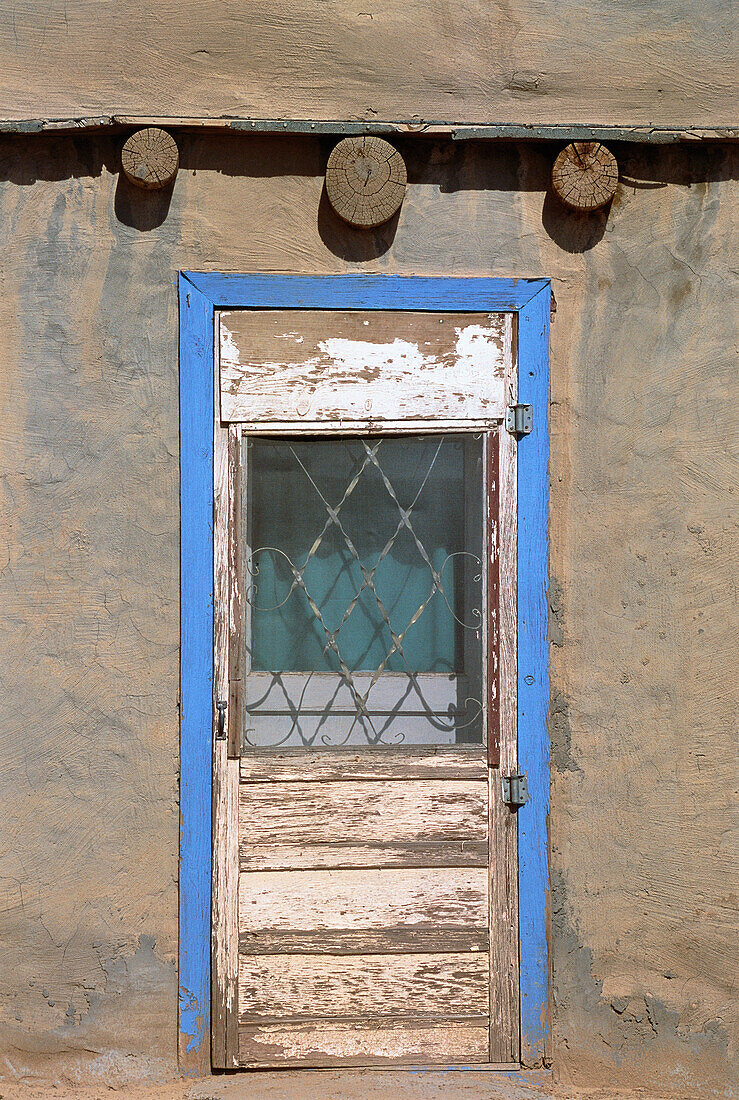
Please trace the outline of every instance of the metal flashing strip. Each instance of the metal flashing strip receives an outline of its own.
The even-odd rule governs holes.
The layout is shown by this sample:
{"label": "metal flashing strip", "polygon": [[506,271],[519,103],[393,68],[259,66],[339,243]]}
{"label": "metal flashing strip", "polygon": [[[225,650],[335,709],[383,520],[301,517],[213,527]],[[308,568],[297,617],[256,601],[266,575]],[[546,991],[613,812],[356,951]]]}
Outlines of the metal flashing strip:
{"label": "metal flashing strip", "polygon": [[581,124],[472,123],[418,120],[389,120],[263,119],[229,116],[207,117],[143,116],[121,114],[49,119],[0,119],[0,133],[17,134],[114,130],[152,126],[178,130],[229,130],[240,133],[320,135],[387,135],[446,138],[455,141],[512,141],[569,142],[578,140],[621,141],[652,144],[671,144],[685,142],[733,142],[739,140],[739,126],[696,127],[692,126]]}

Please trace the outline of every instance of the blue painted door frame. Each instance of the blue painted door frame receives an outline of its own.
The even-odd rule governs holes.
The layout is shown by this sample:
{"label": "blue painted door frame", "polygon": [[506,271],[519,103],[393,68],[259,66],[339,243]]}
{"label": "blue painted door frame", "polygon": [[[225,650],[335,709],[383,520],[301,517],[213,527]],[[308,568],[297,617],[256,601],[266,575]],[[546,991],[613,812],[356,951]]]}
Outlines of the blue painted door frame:
{"label": "blue painted door frame", "polygon": [[548,423],[550,280],[366,275],[321,276],[243,275],[185,272],[180,274],[181,692],[179,956],[179,1059],[184,1073],[210,1072],[211,813],[212,749],[214,312],[220,308],[282,308],[459,311],[512,311],[518,314],[519,401],[534,405],[534,430],[518,444],[518,743],[520,769],[529,775],[530,802],[519,810],[519,912],[522,1060],[533,1065],[543,1059],[548,1038],[548,952],[545,921],[548,891],[549,746],[547,724],[549,693],[547,631]]}

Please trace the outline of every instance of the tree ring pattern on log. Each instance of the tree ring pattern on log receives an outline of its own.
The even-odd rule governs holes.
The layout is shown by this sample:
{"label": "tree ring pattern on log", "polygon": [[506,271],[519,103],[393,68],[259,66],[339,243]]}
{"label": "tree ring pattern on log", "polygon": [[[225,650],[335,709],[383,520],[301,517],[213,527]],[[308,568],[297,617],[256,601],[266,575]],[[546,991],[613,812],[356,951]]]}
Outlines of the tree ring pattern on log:
{"label": "tree ring pattern on log", "polygon": [[158,127],[147,127],[132,134],[127,138],[122,148],[121,161],[124,174],[133,185],[149,190],[162,189],[173,181],[178,169],[179,157],[177,144],[170,134]]}
{"label": "tree ring pattern on log", "polygon": [[390,219],[399,209],[404,197],[407,180],[406,166],[401,155],[390,143],[376,136],[347,137],[337,143],[329,157],[326,173],[326,189],[329,202],[339,217],[351,225],[367,228],[379,226]]}
{"label": "tree ring pattern on log", "polygon": [[552,186],[559,199],[571,209],[590,212],[607,204],[614,196],[618,181],[618,166],[615,156],[600,141],[586,142],[572,142],[562,149],[554,163],[552,171]]}

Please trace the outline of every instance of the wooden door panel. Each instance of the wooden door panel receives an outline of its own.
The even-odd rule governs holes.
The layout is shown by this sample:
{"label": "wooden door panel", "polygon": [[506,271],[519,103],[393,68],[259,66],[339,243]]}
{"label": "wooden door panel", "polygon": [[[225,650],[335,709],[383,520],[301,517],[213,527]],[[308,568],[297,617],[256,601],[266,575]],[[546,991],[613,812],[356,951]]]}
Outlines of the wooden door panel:
{"label": "wooden door panel", "polygon": [[240,1024],[279,1020],[404,1017],[427,1019],[485,1017],[489,1014],[489,974],[487,954],[418,954],[408,955],[357,955],[353,956],[301,955],[240,956],[239,980]]}
{"label": "wooden door panel", "polygon": [[360,954],[389,954],[451,952],[487,953],[490,949],[489,930],[478,927],[462,928],[457,925],[438,926],[418,925],[400,925],[383,928],[355,929],[257,930],[240,932],[237,951],[241,954],[326,954],[337,955]]}
{"label": "wooden door panel", "polygon": [[289,870],[301,867],[306,870],[393,867],[486,867],[488,858],[488,841],[481,841],[436,839],[431,842],[404,841],[393,838],[381,843],[377,841],[360,842],[334,841],[325,844],[315,843],[305,846],[277,841],[253,848],[246,840],[240,847],[240,870],[252,871],[257,870],[274,871]]}
{"label": "wooden door panel", "polygon": [[335,430],[339,423],[345,432],[380,428],[400,430],[421,426],[481,427],[503,418],[506,364],[510,357],[511,335],[510,314],[298,310],[294,311],[252,311],[223,312],[220,316],[220,403],[223,422],[242,422],[247,430],[282,432]]}
{"label": "wooden door panel", "polygon": [[425,1021],[365,1022],[358,1021],[288,1024],[241,1025],[239,1029],[239,1057],[242,1065],[256,1068],[274,1066],[313,1066],[424,1065],[458,1063],[484,1063],[488,1061],[488,1020],[484,1018],[476,1021],[430,1023]]}
{"label": "wooden door panel", "polygon": [[398,783],[385,780],[341,781],[331,783],[297,782],[286,784],[241,784],[239,795],[239,854],[241,871],[365,867],[488,866],[488,789],[486,780],[464,781],[428,779]]}
{"label": "wooden door panel", "polygon": [[436,950],[445,950],[445,934],[450,931],[459,935],[487,933],[488,924],[488,876],[485,868],[455,868],[420,868],[357,870],[304,870],[242,873],[239,878],[239,930],[242,937],[257,939],[261,934],[277,944],[283,936],[286,943],[294,942],[294,933],[325,934],[325,951],[331,951],[332,933],[374,932],[390,938],[407,930],[411,933],[423,930],[436,938]]}
{"label": "wooden door panel", "polygon": [[477,747],[444,747],[441,751],[436,747],[414,746],[396,748],[378,747],[369,752],[352,749],[284,749],[244,754],[240,760],[240,778],[242,783],[322,782],[379,780],[408,781],[418,779],[475,780],[488,779],[488,765],[486,751]]}

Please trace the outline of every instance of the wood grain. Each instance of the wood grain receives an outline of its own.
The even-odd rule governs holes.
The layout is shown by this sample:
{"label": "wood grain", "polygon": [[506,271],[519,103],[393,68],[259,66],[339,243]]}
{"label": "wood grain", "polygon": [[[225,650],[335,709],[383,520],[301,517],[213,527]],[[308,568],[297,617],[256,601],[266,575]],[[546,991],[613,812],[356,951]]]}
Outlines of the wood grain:
{"label": "wood grain", "polygon": [[236,1060],[236,1020],[238,1012],[237,986],[239,945],[238,932],[238,850],[235,842],[238,782],[238,766],[236,761],[228,757],[226,743],[220,740],[216,746],[214,756],[212,932],[212,1023],[211,1050],[214,1068],[233,1068]]}
{"label": "wood grain", "polygon": [[587,212],[603,207],[613,199],[618,185],[619,171],[616,158],[606,146],[598,141],[588,142],[572,142],[560,151],[554,162],[552,170],[552,186],[559,199],[567,206],[574,210]]}
{"label": "wood grain", "polygon": [[239,1019],[242,1024],[264,1020],[405,1017],[427,1018],[438,1021],[454,1017],[485,1017],[489,1011],[489,979],[487,954],[419,954],[409,955],[359,955],[342,957],[305,955],[241,956],[239,973]]}
{"label": "wood grain", "polygon": [[333,933],[372,933],[378,937],[391,939],[400,931],[417,932],[426,931],[437,936],[432,951],[446,950],[445,933],[477,937],[488,929],[488,875],[484,868],[420,868],[396,869],[380,868],[369,874],[363,870],[332,870],[261,872],[242,872],[239,879],[239,929],[242,948],[250,941],[258,952],[260,938],[273,947],[285,942],[284,952],[293,951],[306,934],[323,942],[323,950],[330,953]]}
{"label": "wood grain", "polygon": [[244,955],[299,954],[329,954],[333,956],[364,954],[455,953],[488,953],[490,938],[487,928],[460,928],[456,926],[407,926],[384,929],[355,930],[290,930],[243,932],[239,934],[239,952]]}
{"label": "wood grain", "polygon": [[241,443],[242,431],[240,425],[230,425],[228,432],[228,483],[229,487],[228,510],[228,694],[221,697],[228,699],[228,752],[230,757],[239,757],[241,749],[242,713],[242,558],[241,521],[242,491],[246,489],[246,470],[242,468],[241,455]]}
{"label": "wood grain", "polygon": [[128,137],[123,145],[121,153],[121,165],[126,178],[136,186],[146,190],[156,190],[164,188],[174,181],[179,165],[179,154],[177,145],[173,137],[163,129],[156,127],[147,127],[137,131]]}
{"label": "wood grain", "polygon": [[486,433],[484,451],[485,477],[485,541],[484,554],[486,565],[484,592],[484,604],[486,611],[484,626],[485,710],[486,742],[490,768],[499,768],[500,759],[500,541],[499,432]]}
{"label": "wood grain", "polygon": [[[510,981],[516,926],[511,922],[510,811],[499,804],[492,814],[489,801],[501,794],[487,768],[486,749],[416,749],[408,750],[288,750],[244,753],[240,765],[238,918],[242,1039],[252,1025],[313,1021],[314,1037],[326,1016],[345,1029],[363,1021],[429,1015],[439,1027],[460,1014],[475,1018],[482,1029],[492,1014],[496,1035],[487,1034],[480,1062],[519,1043],[504,1031],[511,1011]],[[447,401],[443,415],[455,416],[439,376],[466,354],[470,401],[490,398],[489,381],[495,380],[498,420],[516,392],[511,315],[439,315],[285,312],[223,314],[221,316],[221,417],[232,419],[231,399],[242,401],[237,430],[303,425],[300,417],[326,416],[336,431],[336,414],[374,419],[376,394],[386,390],[388,362],[409,401],[405,415],[428,415],[428,398]],[[501,572],[513,547],[513,577],[497,584],[492,639],[502,618],[501,603],[506,597],[515,614],[515,529],[505,508],[515,507],[515,440],[498,432],[486,441],[500,447],[495,489],[496,526],[488,548]],[[360,1045],[331,1052],[336,1037],[297,1057],[319,1065],[322,1058],[375,1058]],[[498,707],[501,744],[516,733],[502,729],[508,717],[502,655],[492,701]],[[242,647],[230,614],[228,643],[230,683],[239,680],[232,650]],[[414,1039],[405,1039],[391,1056],[418,1061]],[[322,385],[332,401],[310,405]],[[358,403],[357,382],[374,395]],[[231,570],[236,570],[236,538],[231,536]],[[267,698],[265,722],[275,721]],[[471,423],[466,405],[458,423]],[[325,694],[326,685],[317,681],[312,691]],[[504,559],[502,544],[507,538],[509,555]],[[481,316],[492,324],[481,332]],[[515,713],[515,635],[513,679]]]}
{"label": "wood grain", "polygon": [[324,844],[316,843],[300,846],[275,840],[269,844],[253,846],[246,839],[240,849],[240,866],[242,870],[287,870],[299,868],[312,869],[340,869],[388,867],[475,867],[488,866],[488,841],[460,840],[408,841],[389,839],[382,843],[371,840],[353,843],[339,840]]}
{"label": "wood grain", "polygon": [[241,783],[325,782],[389,780],[400,782],[417,779],[475,780],[487,777],[486,751],[480,746],[438,748],[417,746],[412,748],[375,748],[359,751],[348,749],[251,751],[242,755],[240,763]]}
{"label": "wood grain", "polygon": [[[213,540],[214,552],[213,575],[214,581],[213,750],[213,860],[211,937],[212,947],[212,1010],[211,1055],[214,1067],[233,1068],[237,1063],[238,903],[238,760],[228,758],[228,738],[218,739],[215,701],[228,699],[229,669],[229,522],[233,492],[233,463],[229,445],[229,431],[216,422],[214,426],[214,519]],[[232,719],[227,711],[227,723]]]}
{"label": "wood grain", "polygon": [[358,136],[341,139],[330,153],[326,171],[326,193],[333,209],[345,221],[352,225],[363,228],[379,226],[395,215],[402,204],[407,181],[405,162],[399,152],[388,141],[375,136]]}
{"label": "wood grain", "polygon": [[488,846],[488,780],[463,781],[427,779],[393,783],[383,781],[273,784],[241,784],[239,795],[239,851],[241,871],[262,870],[399,866],[418,867],[441,866],[487,866]]}
{"label": "wood grain", "polygon": [[221,413],[224,420],[243,423],[249,431],[303,431],[307,429],[357,430],[372,425],[433,425],[436,431],[442,421],[461,427],[492,423],[503,417],[505,316],[493,313],[429,313],[389,311],[226,311],[220,315]]}
{"label": "wood grain", "polygon": [[[502,800],[502,777],[517,771],[517,441],[502,427],[498,432],[499,515],[498,520],[498,591],[499,649],[498,677],[499,767],[490,770],[490,857],[491,985],[493,992],[491,1011],[491,1061],[518,1060],[520,1047],[519,1033],[518,879],[517,816]],[[506,377],[506,404],[514,404],[518,397],[518,367],[515,348],[507,360],[510,364]],[[513,343],[516,332],[511,328],[509,337]]]}
{"label": "wood grain", "polygon": [[[230,598],[229,573],[230,503],[232,492],[229,456],[229,430],[216,423],[214,427],[213,460],[214,496],[213,517],[213,582],[214,586],[213,609],[213,739],[217,738],[217,701],[227,701],[229,694],[230,646],[229,602]],[[226,717],[227,724],[229,719],[228,711]]]}
{"label": "wood grain", "polygon": [[484,1063],[488,1061],[488,1022],[485,1017],[475,1021],[447,1021],[436,1023],[421,1021],[393,1021],[385,1020],[245,1025],[239,1027],[239,1053],[241,1065],[254,1067],[280,1065],[285,1066],[309,1066],[404,1064]]}

